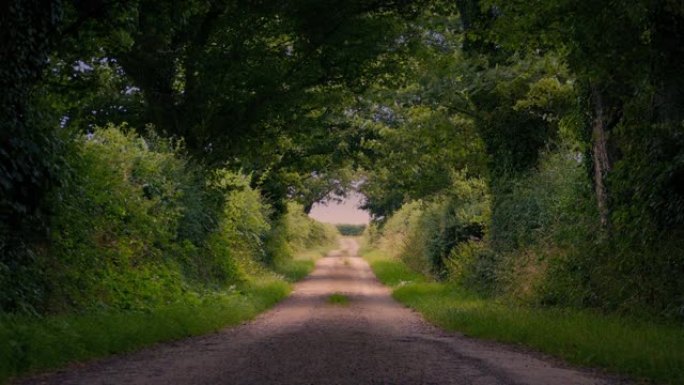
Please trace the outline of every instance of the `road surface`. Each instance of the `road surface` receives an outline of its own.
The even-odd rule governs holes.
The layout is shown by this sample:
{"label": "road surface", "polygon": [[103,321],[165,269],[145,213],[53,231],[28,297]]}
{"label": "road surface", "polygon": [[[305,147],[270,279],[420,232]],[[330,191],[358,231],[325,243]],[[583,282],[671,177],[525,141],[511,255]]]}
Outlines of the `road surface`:
{"label": "road surface", "polygon": [[[580,369],[574,369],[537,354],[491,342],[486,342],[443,331],[426,323],[419,314],[402,306],[391,298],[389,290],[377,281],[368,264],[357,255],[358,246],[354,240],[346,238],[341,241],[341,249],[320,260],[311,275],[297,285],[291,296],[250,323],[209,335],[154,346],[132,354],[117,356],[23,380],[22,384],[127,384],[175,385],[226,384],[455,384],[463,385],[530,384],[546,385],[615,384],[617,380]],[[335,293],[345,294],[350,300],[347,305],[328,304],[328,297]]]}

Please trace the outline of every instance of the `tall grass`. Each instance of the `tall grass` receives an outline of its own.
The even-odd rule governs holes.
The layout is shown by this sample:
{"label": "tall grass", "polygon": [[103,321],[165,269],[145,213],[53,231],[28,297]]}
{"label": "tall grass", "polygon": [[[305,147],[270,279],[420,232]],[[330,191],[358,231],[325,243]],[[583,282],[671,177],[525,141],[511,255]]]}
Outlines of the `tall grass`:
{"label": "tall grass", "polygon": [[361,251],[363,257],[367,260],[378,279],[384,284],[391,287],[396,287],[408,284],[426,282],[428,279],[423,275],[414,271],[404,263],[393,258],[389,258],[381,251],[364,247]]}

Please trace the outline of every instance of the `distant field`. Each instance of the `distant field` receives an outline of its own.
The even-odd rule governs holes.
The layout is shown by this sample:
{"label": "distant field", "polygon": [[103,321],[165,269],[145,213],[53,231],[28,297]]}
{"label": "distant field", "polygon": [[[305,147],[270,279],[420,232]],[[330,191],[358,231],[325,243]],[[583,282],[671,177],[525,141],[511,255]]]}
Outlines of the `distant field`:
{"label": "distant field", "polygon": [[341,224],[340,225],[339,223],[336,227],[340,233],[344,236],[360,236],[365,231],[366,225]]}

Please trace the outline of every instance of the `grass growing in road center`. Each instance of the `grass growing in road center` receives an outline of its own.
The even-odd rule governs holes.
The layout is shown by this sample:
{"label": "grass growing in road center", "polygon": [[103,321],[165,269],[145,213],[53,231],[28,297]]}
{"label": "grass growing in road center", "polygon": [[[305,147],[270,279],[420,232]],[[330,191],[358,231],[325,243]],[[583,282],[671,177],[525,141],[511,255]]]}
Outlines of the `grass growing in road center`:
{"label": "grass growing in road center", "polygon": [[328,297],[328,301],[327,302],[334,305],[348,305],[349,301],[349,298],[345,295],[338,293],[334,293]]}
{"label": "grass growing in road center", "polygon": [[551,308],[543,309],[515,306],[479,296],[454,285],[443,283],[429,282],[421,275],[412,271],[402,261],[384,257],[375,250],[365,255],[375,273],[381,282],[394,288],[393,298],[422,313],[427,320],[447,330],[457,330],[470,336],[529,346],[543,352],[557,356],[575,364],[605,368],[616,372],[669,384],[684,384],[684,329],[678,325],[666,325],[579,310]]}

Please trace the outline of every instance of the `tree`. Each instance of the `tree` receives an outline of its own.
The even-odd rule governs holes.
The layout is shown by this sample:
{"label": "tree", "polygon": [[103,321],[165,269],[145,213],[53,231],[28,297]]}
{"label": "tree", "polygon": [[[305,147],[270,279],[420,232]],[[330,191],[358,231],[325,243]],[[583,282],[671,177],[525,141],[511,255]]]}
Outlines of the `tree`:
{"label": "tree", "polygon": [[[625,155],[637,147],[631,144],[641,142],[652,134],[652,125],[667,125],[671,127],[669,135],[673,135],[683,118],[684,97],[681,91],[683,78],[680,69],[684,51],[678,42],[684,35],[684,8],[677,2],[662,0],[658,1],[579,2],[560,1],[541,4],[518,1],[489,1],[486,6],[497,8],[501,16],[497,18],[494,29],[497,41],[513,50],[555,50],[564,54],[585,98],[585,110],[591,122],[585,135],[591,143],[591,154],[596,201],[599,208],[601,223],[606,227],[612,212],[610,206],[617,206],[625,186],[648,185],[653,176],[644,176],[646,180],[633,179],[635,183],[611,182],[611,174],[621,160],[632,157]],[[669,199],[681,200],[677,193],[671,191]],[[670,170],[675,179],[679,172]],[[672,185],[675,181],[671,179],[664,185]]]}

